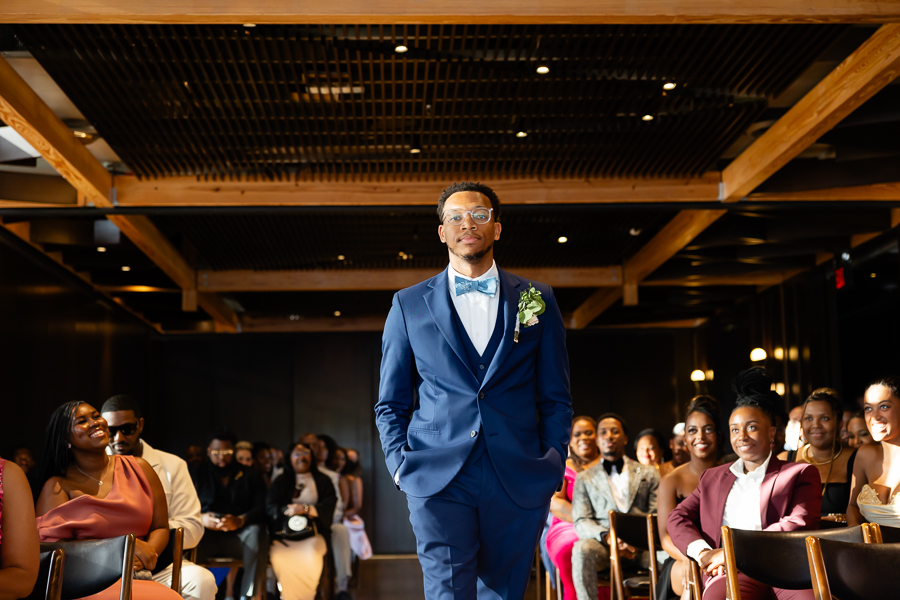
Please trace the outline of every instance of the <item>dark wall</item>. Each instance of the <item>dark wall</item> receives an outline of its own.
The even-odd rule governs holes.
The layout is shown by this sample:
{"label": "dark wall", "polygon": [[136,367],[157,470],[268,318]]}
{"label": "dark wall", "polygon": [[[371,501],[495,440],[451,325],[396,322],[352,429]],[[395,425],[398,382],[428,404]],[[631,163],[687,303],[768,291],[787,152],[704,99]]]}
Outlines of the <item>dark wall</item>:
{"label": "dark wall", "polygon": [[7,457],[14,447],[24,444],[37,453],[42,442],[44,429],[53,410],[68,400],[83,400],[99,406],[112,394],[128,392],[144,399],[147,376],[146,363],[148,334],[145,327],[120,309],[99,301],[95,295],[72,281],[67,280],[35,258],[31,258],[14,249],[19,246],[5,237],[0,239],[0,373],[3,412],[0,421],[0,453]]}

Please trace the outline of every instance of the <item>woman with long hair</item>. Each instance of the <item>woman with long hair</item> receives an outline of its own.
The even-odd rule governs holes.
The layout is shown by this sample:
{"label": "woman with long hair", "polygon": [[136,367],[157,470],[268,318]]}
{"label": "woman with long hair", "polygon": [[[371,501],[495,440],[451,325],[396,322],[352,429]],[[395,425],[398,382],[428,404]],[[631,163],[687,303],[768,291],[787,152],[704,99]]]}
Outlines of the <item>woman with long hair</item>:
{"label": "woman with long hair", "polygon": [[[817,470],[808,464],[782,462],[772,451],[775,434],[775,415],[781,410],[782,398],[772,390],[772,379],[762,367],[754,367],[739,374],[731,385],[737,397],[734,409],[729,418],[730,441],[738,459],[732,463],[710,468],[702,476],[695,490],[668,514],[667,532],[679,552],[699,562],[704,582],[703,600],[724,600],[726,595],[725,560],[721,530],[724,524],[733,529],[777,531],[811,530],[817,528],[820,520],[821,484]],[[750,578],[745,573],[737,573],[741,599],[752,600],[775,597],[781,600],[813,600],[813,590],[786,590],[765,585]]]}
{"label": "woman with long hair", "polygon": [[658,490],[657,505],[657,522],[663,549],[668,553],[670,558],[663,564],[658,578],[657,597],[662,600],[675,597],[688,598],[690,591],[685,582],[689,569],[688,560],[676,547],[667,531],[667,521],[669,513],[696,489],[701,475],[708,469],[717,466],[721,436],[719,429],[720,412],[717,401],[710,396],[701,395],[694,397],[688,407],[685,422],[685,442],[690,454],[689,462],[679,466],[661,480]]}
{"label": "woman with long hair", "polygon": [[866,422],[874,443],[864,445],[858,449],[853,471],[850,498],[847,513],[848,525],[856,525],[866,521],[894,527],[900,527],[900,505],[895,504],[897,493],[900,488],[900,471],[896,467],[900,462],[900,378],[888,377],[874,381],[866,390],[864,401],[864,411]]}
{"label": "woman with long hair", "polygon": [[803,462],[815,466],[819,471],[823,487],[821,511],[823,520],[843,521],[849,501],[852,472],[856,452],[841,443],[840,433],[842,414],[843,410],[836,391],[830,388],[818,388],[802,404],[801,426],[806,444],[800,447],[796,455],[796,462]]}
{"label": "woman with long hair", "polygon": [[[159,555],[168,544],[169,530],[165,492],[153,468],[142,458],[123,455],[108,455],[109,430],[106,421],[94,407],[86,403],[74,401],[60,406],[52,415],[46,431],[42,456],[42,488],[37,504],[37,528],[41,541],[48,542],[79,539],[106,539],[134,533],[136,537],[134,567],[136,572],[144,572],[154,569]],[[143,600],[179,600],[181,595],[157,582],[137,579],[133,582],[133,598]],[[94,600],[119,598],[119,583],[89,598]]]}
{"label": "woman with long hair", "polygon": [[554,517],[547,533],[546,546],[549,557],[560,573],[560,579],[563,586],[564,600],[576,600],[576,594],[572,572],[572,549],[579,536],[574,531],[571,502],[574,485],[577,474],[599,463],[601,457],[597,443],[596,422],[592,417],[582,416],[573,419],[569,448],[569,456],[566,464],[564,489],[556,493],[551,499],[550,511]]}
{"label": "woman with long hair", "polygon": [[[313,449],[301,442],[296,442],[288,450],[283,473],[272,483],[267,496],[267,509],[273,541],[270,550],[270,561],[281,586],[283,600],[311,600],[315,597],[324,564],[324,558],[331,539],[331,528],[337,497],[334,486],[330,478],[319,471]],[[315,534],[301,539],[289,539],[286,527],[290,519],[299,516],[315,526]]]}

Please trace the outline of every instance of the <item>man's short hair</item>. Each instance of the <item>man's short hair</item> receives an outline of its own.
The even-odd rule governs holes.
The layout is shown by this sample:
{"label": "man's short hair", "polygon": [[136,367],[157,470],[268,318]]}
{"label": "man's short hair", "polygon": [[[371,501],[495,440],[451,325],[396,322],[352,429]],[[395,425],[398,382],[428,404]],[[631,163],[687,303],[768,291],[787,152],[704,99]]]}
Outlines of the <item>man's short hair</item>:
{"label": "man's short hair", "polygon": [[129,395],[122,394],[113,396],[103,403],[100,413],[126,411],[133,411],[135,418],[138,419],[142,418],[142,413],[139,404],[136,399]]}
{"label": "man's short hair", "polygon": [[235,433],[229,430],[225,430],[213,434],[210,438],[210,443],[216,440],[230,442],[233,446],[237,446],[238,439]]}
{"label": "man's short hair", "polygon": [[242,450],[246,450],[251,452],[252,455],[254,446],[252,442],[246,441],[239,441],[235,446],[235,451]]}
{"label": "man's short hair", "polygon": [[490,201],[493,211],[492,215],[495,223],[500,222],[500,201],[493,189],[486,185],[476,182],[467,182],[462,182],[454,183],[442,191],[437,203],[437,214],[439,222],[443,223],[444,206],[447,199],[454,194],[460,192],[472,191],[480,193],[486,197]]}
{"label": "man's short hair", "polygon": [[608,412],[601,415],[597,420],[598,426],[601,421],[608,418],[617,420],[626,436],[628,435],[628,431],[627,424],[621,416],[616,413]]}

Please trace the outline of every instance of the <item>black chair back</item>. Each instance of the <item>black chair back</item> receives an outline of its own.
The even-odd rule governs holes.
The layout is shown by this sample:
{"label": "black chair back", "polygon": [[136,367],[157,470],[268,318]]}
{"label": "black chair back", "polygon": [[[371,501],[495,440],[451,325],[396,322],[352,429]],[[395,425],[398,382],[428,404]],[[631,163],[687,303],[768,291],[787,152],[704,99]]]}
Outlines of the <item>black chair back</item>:
{"label": "black chair back", "polygon": [[41,551],[46,552],[61,548],[65,553],[65,572],[62,582],[61,600],[74,600],[95,594],[108,588],[122,578],[120,596],[121,600],[131,600],[135,537],[132,533],[121,537],[98,540],[78,540],[41,543]]}
{"label": "black chair back", "polygon": [[[615,512],[615,531],[617,538],[634,547],[641,550],[649,550],[647,515],[638,515]],[[657,542],[659,546],[661,549],[661,543]]]}
{"label": "black chair back", "polygon": [[900,545],[892,544],[873,544],[849,543],[820,538],[819,545],[829,588],[832,595],[843,600],[868,600],[874,598],[894,598],[897,594],[897,581],[893,575],[900,562]]}
{"label": "black chair back", "polygon": [[171,588],[180,594],[181,592],[181,569],[184,556],[183,545],[184,527],[169,530],[169,537],[167,545],[158,556],[157,562],[152,572],[155,575],[172,565],[172,578]]}
{"label": "black chair back", "polygon": [[34,588],[31,594],[23,600],[60,600],[61,590],[61,580],[64,561],[64,551],[60,549],[56,549],[51,551],[45,551],[40,553],[40,559],[38,577]]}
{"label": "black chair back", "polygon": [[817,538],[847,542],[862,543],[864,540],[862,526],[825,530],[782,532],[755,531],[732,529],[731,534],[733,539],[735,559],[739,571],[764,584],[779,588],[795,590],[808,589],[812,587],[806,550],[806,538],[812,536]]}

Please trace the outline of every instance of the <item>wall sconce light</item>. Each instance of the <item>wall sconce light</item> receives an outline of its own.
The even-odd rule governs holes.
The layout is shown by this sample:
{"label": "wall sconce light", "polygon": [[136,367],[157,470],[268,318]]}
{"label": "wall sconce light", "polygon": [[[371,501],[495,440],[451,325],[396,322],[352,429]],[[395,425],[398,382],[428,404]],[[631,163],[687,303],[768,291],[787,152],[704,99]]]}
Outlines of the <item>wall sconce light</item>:
{"label": "wall sconce light", "polygon": [[758,362],[763,361],[767,358],[767,354],[764,349],[760,348],[756,348],[751,351],[750,356],[750,360],[754,362]]}
{"label": "wall sconce light", "polygon": [[773,355],[775,359],[779,360],[783,360],[784,356],[784,349],[781,347],[776,347],[775,349],[774,347]]}
{"label": "wall sconce light", "polygon": [[691,381],[698,382],[706,380],[706,374],[701,370],[698,369],[691,372]]}
{"label": "wall sconce light", "polygon": [[707,370],[705,373],[705,377],[707,381],[713,381],[714,379],[714,371],[712,370]]}
{"label": "wall sconce light", "polygon": [[774,383],[774,388],[777,394],[783,396],[785,392],[785,387],[784,383]]}

